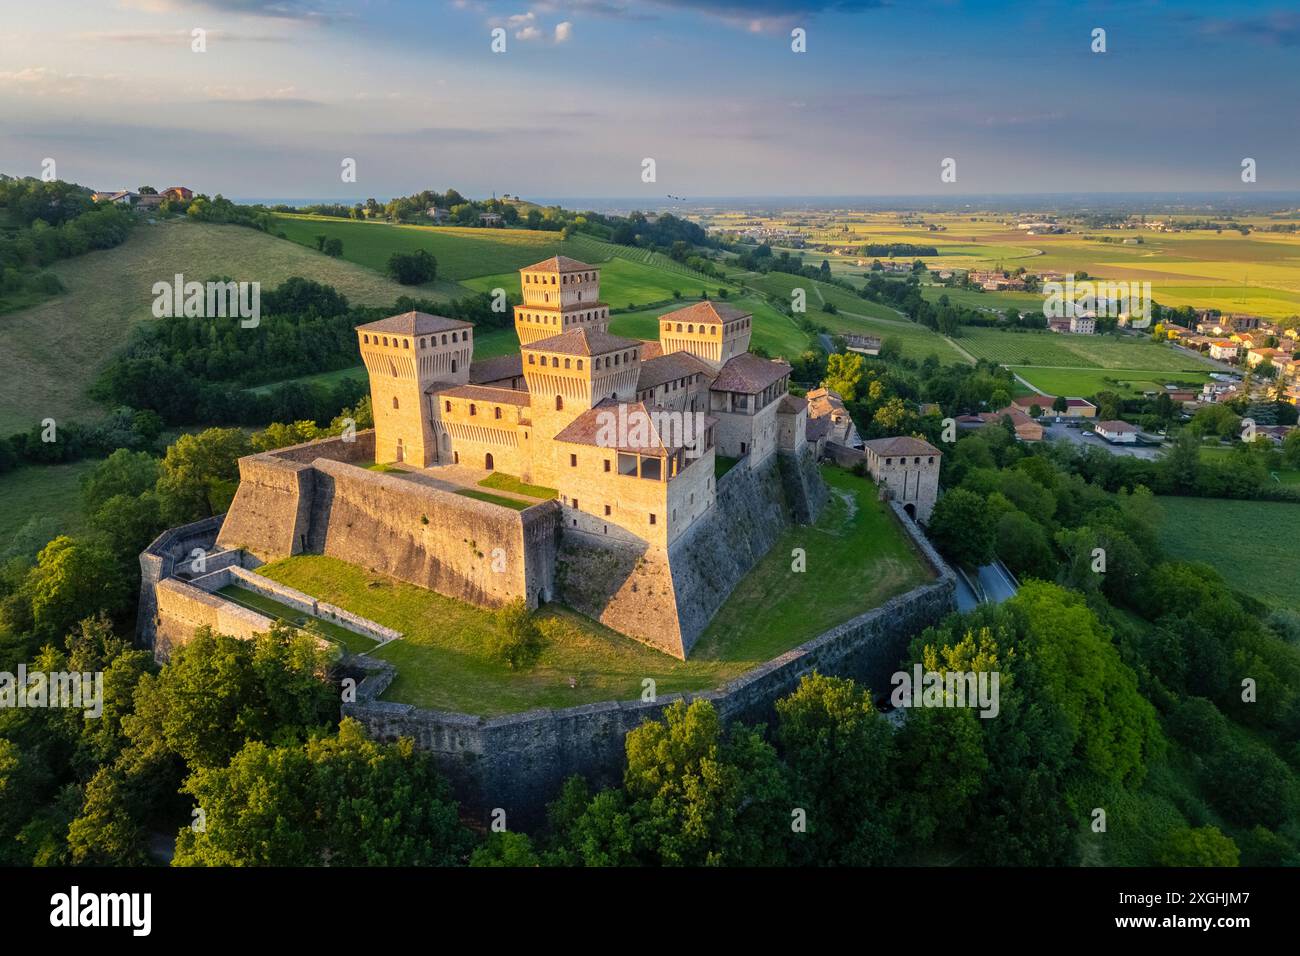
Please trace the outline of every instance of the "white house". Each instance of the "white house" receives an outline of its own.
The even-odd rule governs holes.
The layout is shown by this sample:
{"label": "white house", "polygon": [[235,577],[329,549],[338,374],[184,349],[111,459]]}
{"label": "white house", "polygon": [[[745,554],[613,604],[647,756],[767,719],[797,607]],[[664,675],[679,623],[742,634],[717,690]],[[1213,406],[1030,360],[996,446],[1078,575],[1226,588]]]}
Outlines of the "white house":
{"label": "white house", "polygon": [[1136,442],[1138,433],[1137,427],[1125,421],[1113,420],[1096,422],[1093,427],[1095,432],[1101,437],[1110,442],[1127,444]]}

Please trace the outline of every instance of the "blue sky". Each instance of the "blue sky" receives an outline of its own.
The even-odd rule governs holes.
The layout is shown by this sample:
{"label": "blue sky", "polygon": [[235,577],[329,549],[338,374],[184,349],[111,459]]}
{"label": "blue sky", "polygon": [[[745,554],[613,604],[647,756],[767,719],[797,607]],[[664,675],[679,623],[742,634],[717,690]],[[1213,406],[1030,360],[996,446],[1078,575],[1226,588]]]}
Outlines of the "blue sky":
{"label": "blue sky", "polygon": [[[407,0],[66,0],[57,4],[8,4],[0,40],[0,172],[38,175],[43,158],[54,158],[59,176],[100,188],[181,183],[234,196],[386,197],[429,187],[542,196],[857,195],[1189,190],[1239,191],[1241,159],[1257,160],[1259,190],[1300,189],[1300,4],[1118,3],[871,2],[806,0],[549,0],[545,3]],[[957,183],[940,184],[940,161],[957,160]],[[656,159],[657,183],[641,183],[642,158]],[[806,29],[807,53],[792,53],[790,30]],[[1091,53],[1091,31],[1106,29],[1107,53]],[[207,30],[207,52],[191,52],[191,30]],[[357,160],[357,183],[339,178],[344,157]],[[506,53],[489,49],[494,27],[506,30]]]}

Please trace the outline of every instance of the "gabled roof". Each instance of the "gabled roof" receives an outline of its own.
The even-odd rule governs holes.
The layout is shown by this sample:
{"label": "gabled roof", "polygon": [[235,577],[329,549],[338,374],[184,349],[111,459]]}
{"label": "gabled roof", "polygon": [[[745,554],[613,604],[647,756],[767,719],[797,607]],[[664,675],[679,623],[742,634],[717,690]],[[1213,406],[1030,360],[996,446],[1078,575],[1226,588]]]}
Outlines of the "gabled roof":
{"label": "gabled roof", "polygon": [[637,385],[638,390],[654,388],[666,383],[700,373],[711,377],[713,373],[712,368],[702,360],[687,352],[677,351],[642,360]]}
{"label": "gabled roof", "polygon": [[415,335],[446,331],[473,328],[473,323],[417,311],[411,311],[357,326],[357,331],[363,331]]}
{"label": "gabled roof", "polygon": [[878,455],[885,456],[901,456],[942,455],[940,451],[928,442],[909,436],[895,436],[865,441],[864,447]]}
{"label": "gabled roof", "polygon": [[1114,433],[1135,433],[1139,431],[1137,427],[1127,422],[1118,420],[1098,421],[1093,426],[1095,430],[1101,430]]}
{"label": "gabled roof", "polygon": [[641,345],[641,341],[617,336],[591,328],[578,328],[522,346],[524,350],[576,355],[599,355]]}
{"label": "gabled roof", "polygon": [[557,255],[537,263],[522,268],[520,272],[550,272],[565,273],[594,270],[598,268],[567,256]]}
{"label": "gabled roof", "polygon": [[[606,399],[581,414],[553,439],[558,442],[590,446],[660,458],[666,457],[687,446],[676,439],[689,437],[696,441],[703,441],[703,433],[689,436],[660,433],[658,425],[663,422],[684,421],[682,413],[660,406],[638,401],[622,403],[612,399]],[[703,430],[716,424],[717,418],[703,416]],[[645,438],[644,445],[632,441]]]}
{"label": "gabled roof", "polygon": [[807,408],[809,404],[805,398],[792,395],[787,393],[780,401],[777,411],[781,414],[795,414]]}
{"label": "gabled roof", "polygon": [[740,309],[727,303],[722,303],[706,300],[659,316],[660,321],[670,319],[675,322],[692,322],[696,324],[708,324],[715,325],[733,321],[753,315],[750,311]]}
{"label": "gabled roof", "polygon": [[733,357],[723,365],[717,377],[710,387],[710,390],[753,394],[760,392],[773,383],[790,374],[791,366],[782,360],[767,360],[746,352]]}

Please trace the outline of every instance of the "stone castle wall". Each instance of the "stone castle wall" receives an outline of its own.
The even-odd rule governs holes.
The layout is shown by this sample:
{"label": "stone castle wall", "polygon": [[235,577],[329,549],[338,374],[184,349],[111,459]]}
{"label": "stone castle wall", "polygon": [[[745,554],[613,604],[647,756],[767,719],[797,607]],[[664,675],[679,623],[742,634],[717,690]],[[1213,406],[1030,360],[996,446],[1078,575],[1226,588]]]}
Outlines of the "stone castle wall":
{"label": "stone castle wall", "polygon": [[694,694],[663,696],[654,701],[612,701],[561,709],[545,709],[492,718],[417,708],[409,705],[376,700],[392,679],[391,668],[377,666],[377,673],[361,682],[357,702],[343,705],[343,713],[360,721],[374,739],[390,741],[409,736],[420,748],[433,754],[465,807],[485,815],[497,807],[506,809],[508,819],[527,827],[542,822],[545,804],[555,797],[563,780],[576,772],[598,785],[619,783],[625,763],[624,735],[647,720],[662,718],[663,710],[679,698],[711,700],[725,720],[763,721],[770,718],[776,700],[794,691],[802,677],[813,672],[852,677],[869,688],[877,699],[883,697],[912,637],[953,610],[954,574],[897,505],[892,509],[936,579],[834,628],[731,681],[720,689]]}

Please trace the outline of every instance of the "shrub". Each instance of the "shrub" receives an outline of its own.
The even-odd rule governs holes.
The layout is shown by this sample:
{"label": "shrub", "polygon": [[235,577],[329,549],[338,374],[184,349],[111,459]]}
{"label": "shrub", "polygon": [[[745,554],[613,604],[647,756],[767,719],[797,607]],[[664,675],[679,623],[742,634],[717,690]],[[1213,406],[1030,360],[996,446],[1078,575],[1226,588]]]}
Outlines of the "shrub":
{"label": "shrub", "polygon": [[489,648],[494,656],[508,664],[512,669],[525,667],[535,662],[542,649],[543,638],[534,616],[522,599],[516,599],[499,610],[495,616],[495,627],[489,641]]}

